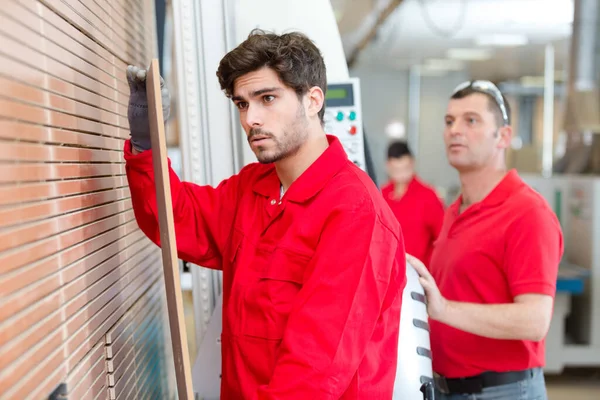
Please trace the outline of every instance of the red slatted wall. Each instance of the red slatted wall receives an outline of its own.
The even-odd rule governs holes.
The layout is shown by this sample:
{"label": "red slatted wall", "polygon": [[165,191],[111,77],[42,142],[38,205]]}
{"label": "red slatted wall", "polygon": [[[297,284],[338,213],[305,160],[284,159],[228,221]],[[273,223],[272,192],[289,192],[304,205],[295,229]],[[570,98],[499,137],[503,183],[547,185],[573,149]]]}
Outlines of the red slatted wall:
{"label": "red slatted wall", "polygon": [[45,399],[61,384],[66,384],[69,399],[167,399],[171,397],[170,372],[172,366],[159,250],[140,232],[134,219],[121,151],[124,139],[128,137],[127,104],[129,91],[125,76],[126,64],[147,65],[155,53],[156,44],[153,0],[1,0],[0,13],[0,399]]}

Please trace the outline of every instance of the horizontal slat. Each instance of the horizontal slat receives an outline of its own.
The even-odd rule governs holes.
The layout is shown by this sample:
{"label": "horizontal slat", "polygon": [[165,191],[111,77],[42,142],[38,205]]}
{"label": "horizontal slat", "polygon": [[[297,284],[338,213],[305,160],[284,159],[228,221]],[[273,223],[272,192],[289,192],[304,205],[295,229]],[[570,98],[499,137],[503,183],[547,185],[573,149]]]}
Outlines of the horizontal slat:
{"label": "horizontal slat", "polygon": [[21,142],[7,141],[0,141],[0,161],[21,161],[30,162],[34,161],[41,162],[78,162],[83,163],[88,162],[99,162],[124,163],[123,152],[108,150],[100,150],[76,147],[55,146]]}
{"label": "horizontal slat", "polygon": [[96,380],[90,384],[85,384],[83,382],[75,387],[72,391],[69,389],[68,399],[92,399],[101,398],[102,400],[106,399],[107,390],[106,383],[106,379],[105,374],[102,372],[93,378]]}
{"label": "horizontal slat", "polygon": [[42,88],[28,84],[21,83],[11,78],[7,78],[0,76],[0,96],[14,100],[31,104],[36,106],[58,111],[95,121],[101,121],[106,124],[115,126],[119,126],[124,129],[128,129],[128,122],[127,118],[91,105],[85,104],[69,98],[49,92]]}
{"label": "horizontal slat", "polygon": [[[35,0],[18,0],[20,4],[31,12],[40,15],[44,22],[44,29],[50,32],[51,37],[55,35],[53,29],[57,29],[68,37],[72,38],[74,42],[83,45],[87,50],[82,51],[86,54],[91,52],[92,55],[97,55],[115,67],[117,71],[124,71],[126,64],[117,58],[109,51],[100,44],[89,37],[83,32],[71,24],[66,20],[49,8],[42,2]],[[124,72],[121,81],[125,82]]]}
{"label": "horizontal slat", "polygon": [[128,336],[132,335],[135,328],[138,325],[141,318],[140,316],[143,315],[146,304],[148,304],[161,301],[164,288],[160,282],[158,282],[153,286],[139,299],[136,302],[128,312],[124,314],[122,318],[106,333],[106,344],[109,345],[113,343],[123,335]]}
{"label": "horizontal slat", "polygon": [[121,249],[125,248],[140,239],[143,235],[141,231],[137,230],[137,224],[132,221],[100,235],[95,236],[88,240],[40,261],[15,271],[0,276],[0,297],[7,296],[49,276],[65,267],[60,273],[60,279],[65,285],[80,274],[107,259]]}
{"label": "horizontal slat", "polygon": [[17,119],[22,121],[55,127],[59,128],[79,131],[125,139],[129,136],[129,130],[86,119],[36,106],[26,104],[4,98],[0,98],[0,117]]}
{"label": "horizontal slat", "polygon": [[133,47],[128,45],[123,38],[124,34],[117,28],[107,29],[107,25],[87,7],[89,2],[85,0],[62,0],[66,3],[78,14],[91,24],[96,30],[105,34],[111,42],[111,47],[116,52],[123,54],[126,58],[123,59],[134,59],[143,57],[143,54],[137,52]]}
{"label": "horizontal slat", "polygon": [[130,5],[126,8],[125,2],[121,1],[117,2],[113,1],[109,2],[102,2],[95,0],[95,3],[104,9],[106,13],[112,16],[114,21],[123,28],[127,33],[128,37],[132,39],[140,49],[143,49],[145,58],[150,53],[149,49],[151,45],[150,42],[145,40],[145,36],[150,34],[147,24],[140,23],[141,19],[138,12]]}
{"label": "horizontal slat", "polygon": [[107,374],[107,378],[108,386],[114,387],[119,380],[128,378],[123,376],[125,371],[129,366],[131,364],[135,364],[135,353],[133,345],[131,345],[128,352],[117,358],[112,361],[114,369],[114,372]]}
{"label": "horizontal slat", "polygon": [[[113,390],[109,390],[109,395],[111,399],[115,399],[119,397],[121,393],[123,393],[131,388],[131,384],[135,384],[134,383],[140,378],[135,375],[136,366],[136,362],[127,365],[122,378],[116,384]],[[135,376],[134,382],[133,383],[129,380],[126,378],[132,375]]]}
{"label": "horizontal slat", "polygon": [[[76,179],[112,176],[125,174],[125,164],[26,164],[0,164],[0,183],[15,182],[27,183],[36,181]],[[0,221],[7,222],[0,219]]]}
{"label": "horizontal slat", "polygon": [[128,185],[126,176],[109,177],[48,182],[25,184],[21,184],[14,186],[10,186],[6,185],[0,186],[0,205],[8,205],[49,199],[110,189],[116,189],[124,187]]}
{"label": "horizontal slat", "polygon": [[125,371],[127,371],[132,364],[134,365],[133,369],[137,365],[136,354],[132,344],[129,348],[129,352],[125,354],[114,360],[114,365],[115,369],[114,372],[108,374],[107,379],[109,387],[115,387],[120,381],[125,380],[125,381],[129,378]]}
{"label": "horizontal slat", "polygon": [[139,364],[135,364],[138,368],[136,372],[137,380],[138,393],[140,393],[140,398],[151,398],[147,395],[159,389],[161,384],[160,379],[157,379],[157,374],[160,373],[160,356],[159,351],[154,350],[154,351],[149,352],[148,359],[141,371],[139,368]]}
{"label": "horizontal slat", "polygon": [[[10,17],[40,34],[47,40],[59,45],[71,53],[80,57],[110,76],[119,79],[122,83],[126,83],[125,74],[115,74],[115,70],[123,68],[124,64],[115,65],[115,58],[109,52],[75,28],[66,21],[49,10],[47,7],[35,0],[17,0],[4,0],[10,3]],[[49,55],[54,56],[51,52]]]}
{"label": "horizontal slat", "polygon": [[[79,146],[111,150],[122,151],[124,146],[124,139],[77,132],[73,131],[61,130],[43,126],[4,119],[0,119],[0,138],[5,139],[11,139],[18,138],[22,141],[33,141],[54,144]],[[1,182],[9,181],[10,177],[3,177]],[[21,180],[15,177],[15,181]],[[40,179],[46,179],[41,176]]]}
{"label": "horizontal slat", "polygon": [[13,228],[0,229],[0,251],[3,251],[27,244],[67,231],[77,228],[128,210],[131,208],[131,199],[126,199],[120,201],[52,218],[38,222],[31,223]]}
{"label": "horizontal slat", "polygon": [[[92,317],[89,324],[94,325],[100,323],[100,326],[90,334],[88,329],[83,328],[78,334],[70,337],[67,345],[70,354],[69,363],[72,363],[81,358],[89,349],[91,342],[102,335],[109,327],[113,325],[116,321],[127,309],[133,303],[136,296],[140,296],[155,280],[159,278],[160,273],[155,273],[155,275],[148,276],[143,274],[143,280],[137,280],[134,285],[135,290],[125,290],[121,298],[112,300],[101,313]],[[131,296],[126,300],[122,299]],[[77,348],[74,350],[70,349]]]}
{"label": "horizontal slat", "polygon": [[135,373],[131,373],[127,380],[125,381],[123,385],[119,385],[119,393],[113,390],[114,395],[113,396],[115,400],[142,399],[138,395],[136,386],[136,382],[137,378]]}
{"label": "horizontal slat", "polygon": [[[117,337],[112,344],[105,346],[106,358],[111,359],[118,357],[120,353],[125,345],[130,339],[133,340],[133,331],[136,327],[129,327],[123,331],[122,334]],[[160,308],[160,304],[158,305],[149,303],[143,310],[144,313],[151,314],[157,313]],[[133,345],[133,342],[129,344]]]}
{"label": "horizontal slat", "polygon": [[[70,318],[67,323],[67,332],[73,332],[80,328],[91,315],[112,299],[119,297],[119,290],[127,286],[136,276],[130,272],[152,273],[153,271],[141,271],[139,263],[148,267],[152,265],[148,260],[154,260],[156,253],[150,248],[146,248],[122,263],[115,272],[124,275],[115,284],[109,287],[96,298],[90,297],[82,302],[80,295],[71,300],[63,290],[58,291],[51,295],[46,297],[31,307],[9,318],[0,324],[0,360],[6,365],[13,361],[19,352],[31,348],[32,339],[37,337],[37,330],[48,332],[59,322],[54,319],[46,316],[60,309],[62,319]],[[74,302],[78,302],[79,308],[68,306]],[[67,309],[61,307],[65,301]],[[36,332],[28,331],[35,328]],[[96,284],[103,285],[103,281]],[[33,328],[39,321],[40,324]]]}
{"label": "horizontal slat", "polygon": [[97,376],[104,372],[104,350],[103,352],[104,344],[102,340],[97,344],[96,344],[88,354],[82,359],[80,363],[71,370],[65,380],[68,392],[72,393],[75,388],[80,384],[84,384],[88,387],[96,380]]}
{"label": "horizontal slat", "polygon": [[[96,299],[68,321],[62,328],[64,336],[69,338],[65,346],[51,346],[45,341],[26,352],[22,350],[23,357],[17,362],[0,372],[0,393],[13,386],[11,394],[18,398],[24,398],[33,389],[26,383],[37,380],[47,372],[50,364],[54,368],[66,361],[66,370],[69,370],[79,363],[97,342],[102,339],[103,333],[120,315],[114,312],[130,301],[129,296],[137,290],[147,288],[152,281],[157,276],[156,269],[148,268],[158,258],[149,258],[135,268],[132,274],[128,276],[128,284],[116,296],[112,296],[107,305],[106,300],[113,293],[108,293]],[[64,354],[71,354],[70,360],[64,360]],[[104,304],[102,309],[94,309],[98,304]]]}
{"label": "horizontal slat", "polygon": [[[87,17],[83,17],[79,14],[82,10],[82,5],[79,3],[73,2],[66,0],[42,0],[48,7],[70,23],[91,37],[105,48],[112,54],[121,60],[126,60],[130,57],[124,52],[120,46],[113,44],[113,38],[108,36],[91,23],[89,21]],[[110,35],[110,31],[106,33]]]}
{"label": "horizontal slat", "polygon": [[[33,68],[22,62],[14,60],[12,56],[0,55],[0,74],[10,78],[10,84],[3,85],[2,95],[52,108],[71,112],[75,109],[81,109],[89,119],[97,119],[99,115],[108,117],[107,122],[127,128],[128,124],[126,106],[118,103],[113,100],[55,77],[37,68]],[[25,84],[39,91],[31,93],[31,89],[27,89],[24,93],[17,92],[18,84]]]}
{"label": "horizontal slat", "polygon": [[[130,257],[145,249],[141,254],[151,254],[155,248],[145,240],[141,240],[113,255],[108,254],[108,259],[100,264],[97,263],[89,266],[85,272],[77,279],[61,288],[65,282],[61,279],[65,273],[56,274],[37,282],[26,290],[15,293],[4,300],[5,307],[0,310],[0,321],[3,321],[18,314],[18,313],[59,289],[63,293],[55,293],[54,296],[60,296],[65,302],[72,299],[83,290],[88,289],[89,299],[95,294],[104,290],[108,281],[114,282],[115,276],[108,273],[112,272],[124,273],[122,270],[112,271]],[[85,303],[81,304],[81,297],[78,302],[66,306],[63,311],[67,317],[71,315]],[[84,263],[78,263],[75,268],[83,269]],[[101,289],[96,288],[100,285]]]}
{"label": "horizontal slat", "polygon": [[75,212],[83,209],[100,206],[107,203],[124,200],[130,198],[130,193],[128,188],[121,188],[121,189],[98,192],[46,201],[40,203],[28,204],[22,206],[12,207],[0,207],[0,228],[10,227],[11,226],[49,218],[63,214]]}
{"label": "horizontal slat", "polygon": [[[98,300],[103,295],[106,299],[110,299],[109,293],[116,295],[122,287],[130,282],[132,275],[125,275],[130,273],[130,269],[135,267],[135,263],[141,262],[147,257],[155,253],[155,247],[144,242],[140,242],[120,253],[87,274],[76,280],[71,284],[64,288],[64,297],[72,299],[71,302],[65,305],[64,310],[65,314],[69,316],[88,306],[88,302],[90,298],[94,298],[99,304],[87,310],[88,314],[92,313],[105,302]],[[94,282],[95,275],[100,275],[105,271],[112,271],[96,282],[87,286],[87,278],[89,274],[90,282]],[[123,267],[128,265],[129,269]]]}
{"label": "horizontal slat", "polygon": [[[59,251],[84,241],[115,228],[128,222],[134,218],[133,211],[128,211],[74,230],[66,232],[35,244],[24,249],[16,249],[0,254],[0,273],[5,273],[53,254]],[[119,239],[114,237],[113,240]]]}
{"label": "horizontal slat", "polygon": [[115,369],[122,364],[123,360],[128,353],[134,348],[134,341],[132,335],[123,335],[120,343],[115,342],[115,344],[111,345],[105,345],[106,370],[110,373],[114,373]]}
{"label": "horizontal slat", "polygon": [[83,15],[90,16],[89,21],[93,23],[96,27],[105,32],[110,32],[116,44],[120,46],[130,58],[144,57],[144,46],[129,35],[125,29],[119,24],[113,21],[112,15],[106,13],[104,9],[100,7],[92,0],[66,0],[69,1],[80,1],[78,2],[86,7],[82,11],[86,14],[80,14]]}
{"label": "horizontal slat", "polygon": [[[19,15],[8,16],[0,11],[0,30],[4,35],[17,41],[46,57],[60,62],[98,82],[102,83],[113,90],[119,91],[127,96],[129,92],[126,84],[117,81],[115,77],[106,72],[90,62],[71,52],[64,49],[61,45],[64,46],[69,42],[74,43],[71,39],[67,38],[63,35],[53,37],[47,34],[43,35],[40,33],[44,28],[39,17],[30,13],[16,5],[11,11],[17,11]],[[32,30],[28,27],[35,27],[36,25],[40,28]]]}
{"label": "horizontal slat", "polygon": [[[32,68],[40,70],[52,76],[61,80],[86,89],[87,91],[95,93],[126,107],[128,102],[128,91],[123,93],[83,73],[72,68],[58,60],[48,57],[31,47],[27,46],[4,33],[0,32],[0,40],[3,45],[0,49],[0,53],[5,57],[21,62]],[[69,89],[58,86],[58,91]],[[51,91],[55,86],[48,87]],[[36,82],[41,86],[43,82]],[[43,69],[39,68],[43,65]]]}
{"label": "horizontal slat", "polygon": [[[12,82],[2,89],[2,95],[11,97],[53,108],[63,109],[69,113],[69,107],[62,107],[61,98],[56,97],[52,100],[44,98],[40,102],[39,98],[26,97],[26,93],[20,93],[8,90],[15,88],[15,81],[40,89],[40,93],[53,93],[76,102],[75,105],[86,105],[93,106],[88,113],[89,118],[97,118],[97,112],[93,109],[102,110],[107,114],[101,114],[109,117],[113,124],[127,126],[127,107],[113,100],[108,98],[84,88],[75,85],[69,82],[53,76],[38,68],[32,67],[23,62],[15,60],[12,55],[0,55],[0,74],[10,78]],[[74,103],[67,104],[72,108]],[[115,118],[120,118],[117,122]]]}

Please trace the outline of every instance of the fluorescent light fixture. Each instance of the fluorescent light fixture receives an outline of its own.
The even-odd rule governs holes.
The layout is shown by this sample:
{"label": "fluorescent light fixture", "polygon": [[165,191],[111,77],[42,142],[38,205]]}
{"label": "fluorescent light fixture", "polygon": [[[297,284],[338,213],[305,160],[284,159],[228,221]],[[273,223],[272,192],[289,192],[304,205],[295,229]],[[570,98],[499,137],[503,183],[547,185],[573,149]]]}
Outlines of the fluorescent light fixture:
{"label": "fluorescent light fixture", "polygon": [[426,60],[424,66],[423,64],[423,69],[430,70],[459,71],[464,69],[464,64],[461,60],[445,59],[441,59],[433,58]]}
{"label": "fluorescent light fixture", "polygon": [[518,34],[492,34],[488,35],[481,35],[475,38],[475,43],[479,46],[489,46],[508,47],[521,46],[527,44],[528,40],[527,36]]}
{"label": "fluorescent light fixture", "polygon": [[492,52],[490,49],[480,48],[452,48],[447,51],[447,57],[451,59],[467,61],[480,61],[487,60],[492,58]]}
{"label": "fluorescent light fixture", "polygon": [[523,87],[544,87],[545,82],[544,81],[544,76],[525,76],[521,77],[520,81]]}
{"label": "fluorescent light fixture", "polygon": [[422,77],[438,77],[445,76],[448,72],[447,70],[437,69],[439,70],[431,69],[427,69],[423,67],[421,67],[419,71],[419,75]]}

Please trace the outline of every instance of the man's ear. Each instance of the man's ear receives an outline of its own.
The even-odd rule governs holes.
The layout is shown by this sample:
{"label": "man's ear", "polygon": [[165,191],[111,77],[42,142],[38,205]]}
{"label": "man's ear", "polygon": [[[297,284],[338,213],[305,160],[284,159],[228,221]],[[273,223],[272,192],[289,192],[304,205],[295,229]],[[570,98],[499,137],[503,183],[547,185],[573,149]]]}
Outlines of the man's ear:
{"label": "man's ear", "polygon": [[498,147],[503,148],[505,149],[510,147],[513,135],[513,131],[511,126],[510,125],[506,125],[498,129]]}
{"label": "man's ear", "polygon": [[317,116],[318,114],[324,106],[325,97],[323,92],[321,88],[317,86],[313,86],[315,87],[310,88],[308,92],[306,97],[309,103],[308,106],[308,111],[307,113],[309,117]]}

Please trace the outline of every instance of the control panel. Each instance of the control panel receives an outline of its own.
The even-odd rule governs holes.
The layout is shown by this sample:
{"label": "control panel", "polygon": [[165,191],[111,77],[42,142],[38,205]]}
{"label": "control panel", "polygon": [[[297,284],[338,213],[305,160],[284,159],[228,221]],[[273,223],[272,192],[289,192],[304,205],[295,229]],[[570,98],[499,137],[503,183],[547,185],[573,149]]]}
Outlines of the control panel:
{"label": "control panel", "polygon": [[342,144],[350,160],[362,169],[366,171],[362,114],[360,95],[360,84],[358,78],[349,78],[347,81],[330,83],[328,84],[325,101],[326,108],[324,117],[325,127],[325,133],[337,136]]}

